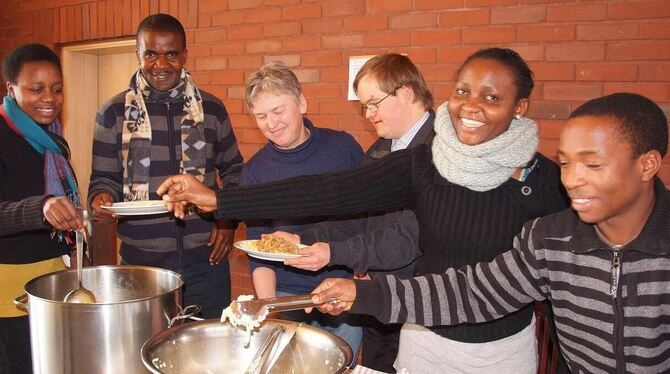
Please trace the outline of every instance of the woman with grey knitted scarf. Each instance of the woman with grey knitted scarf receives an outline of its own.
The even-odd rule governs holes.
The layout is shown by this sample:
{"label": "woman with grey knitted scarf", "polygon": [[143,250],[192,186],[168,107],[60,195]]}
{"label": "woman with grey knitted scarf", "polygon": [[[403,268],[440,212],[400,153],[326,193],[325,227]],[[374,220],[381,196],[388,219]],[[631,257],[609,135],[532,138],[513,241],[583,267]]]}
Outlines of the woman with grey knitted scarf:
{"label": "woman with grey knitted scarf", "polygon": [[[528,97],[533,84],[531,72],[520,56],[511,50],[489,49],[470,56],[459,71],[455,86],[449,101],[441,105],[436,112],[435,129],[436,134],[432,147],[433,162],[440,175],[450,182],[474,191],[482,192],[481,199],[491,198],[486,192],[496,189],[512,178],[523,182],[539,161],[535,157],[538,142],[538,132],[536,122],[524,116],[529,106]],[[440,335],[422,326],[414,324],[405,324],[401,331],[398,357],[395,365],[396,369],[407,368],[410,372],[477,373],[490,373],[493,369],[498,373],[535,373],[538,363],[534,317],[518,332],[496,340],[475,342]],[[488,216],[510,214],[504,210],[488,212]],[[500,254],[512,246],[510,241],[499,248]],[[481,232],[482,237],[492,233]]]}
{"label": "woman with grey knitted scarf", "polygon": [[[250,188],[229,187],[213,192],[205,189],[190,176],[172,176],[157,189],[168,202],[191,201],[204,211],[215,211],[215,216],[240,219],[333,215],[409,207],[416,214],[420,232],[418,242],[424,256],[416,263],[416,275],[440,274],[448,269],[490,260],[512,247],[515,235],[527,220],[557,212],[568,207],[558,167],[536,151],[538,143],[537,124],[525,117],[533,85],[532,72],[517,53],[509,49],[491,48],[473,53],[461,67],[449,101],[438,108],[435,123],[436,136],[431,148],[419,146],[409,150],[395,152],[374,163],[352,171],[319,176],[301,177]],[[380,282],[391,283],[404,281],[390,276],[371,280],[330,279],[323,282],[314,292],[326,290],[344,302],[320,307],[322,311],[338,314],[355,306],[356,312],[384,317],[382,323],[414,322],[403,327],[395,367],[415,373],[531,373],[537,370],[537,351],[532,305],[492,322],[441,327],[439,300],[431,299],[429,287],[414,288],[401,299],[395,298],[388,304],[382,304],[372,285]],[[182,204],[168,204],[178,217],[183,215]],[[381,105],[394,105],[395,94],[391,92]],[[462,308],[450,308],[447,313],[463,313]]]}

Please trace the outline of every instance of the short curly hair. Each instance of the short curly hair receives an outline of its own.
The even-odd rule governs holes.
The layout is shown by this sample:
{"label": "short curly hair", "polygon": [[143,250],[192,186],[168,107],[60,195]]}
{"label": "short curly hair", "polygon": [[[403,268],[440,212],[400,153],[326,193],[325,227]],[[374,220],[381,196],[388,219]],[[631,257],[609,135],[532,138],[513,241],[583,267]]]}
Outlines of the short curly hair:
{"label": "short curly hair", "polygon": [[147,31],[174,33],[180,35],[181,39],[181,45],[182,49],[186,49],[186,36],[184,27],[178,19],[168,14],[159,13],[148,16],[142,20],[138,26],[136,33],[137,43],[139,45],[141,32]]}
{"label": "short curly hair", "polygon": [[62,69],[60,59],[50,48],[42,44],[26,44],[16,48],[9,53],[4,60],[3,67],[3,74],[5,81],[13,84],[17,83],[18,76],[24,64],[31,62],[46,62],[54,64],[62,76]]}
{"label": "short curly hair", "polygon": [[570,119],[588,116],[596,116],[612,118],[617,122],[620,134],[632,145],[634,158],[652,150],[658,151],[662,156],[666,156],[668,145],[668,122],[663,110],[651,100],[643,96],[632,93],[616,93],[588,101],[573,111],[570,115]]}
{"label": "short curly hair", "polygon": [[515,78],[514,83],[518,90],[517,96],[517,100],[529,98],[534,86],[533,73],[527,64],[517,52],[511,49],[505,48],[486,48],[478,51],[470,55],[460,67],[456,74],[457,77],[466,65],[474,60],[483,59],[493,60],[498,62],[505,66],[513,72]]}
{"label": "short curly hair", "polygon": [[245,101],[247,106],[251,111],[253,108],[253,100],[262,93],[272,93],[276,94],[287,93],[293,95],[297,100],[303,92],[302,87],[296,75],[281,61],[272,61],[265,64],[258,70],[251,75],[245,89]]}

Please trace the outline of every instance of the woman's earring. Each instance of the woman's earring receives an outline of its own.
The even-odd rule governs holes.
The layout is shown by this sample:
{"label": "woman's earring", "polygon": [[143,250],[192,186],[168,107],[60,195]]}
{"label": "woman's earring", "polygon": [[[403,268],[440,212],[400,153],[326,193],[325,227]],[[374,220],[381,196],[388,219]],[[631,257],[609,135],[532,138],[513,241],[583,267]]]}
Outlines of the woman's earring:
{"label": "woman's earring", "polygon": [[522,114],[516,113],[515,116],[516,119],[519,120],[520,120],[522,116],[520,115]]}

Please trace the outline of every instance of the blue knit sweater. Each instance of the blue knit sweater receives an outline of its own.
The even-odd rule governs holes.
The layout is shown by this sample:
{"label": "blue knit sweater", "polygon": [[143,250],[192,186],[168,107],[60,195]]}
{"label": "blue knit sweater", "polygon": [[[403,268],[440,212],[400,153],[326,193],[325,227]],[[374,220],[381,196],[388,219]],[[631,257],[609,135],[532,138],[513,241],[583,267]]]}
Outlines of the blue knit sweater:
{"label": "blue knit sweater", "polygon": [[[303,124],[311,131],[308,141],[293,149],[285,150],[280,149],[270,142],[256,153],[243,168],[240,185],[251,185],[271,182],[302,175],[311,175],[350,169],[358,166],[361,162],[363,153],[361,148],[351,135],[344,132],[314,127],[306,117]],[[285,266],[280,262],[272,262],[249,258],[252,270],[258,267],[270,267],[277,273],[277,291],[299,294],[311,292],[323,279],[330,277],[351,277],[351,272],[343,267],[329,267],[317,272],[306,271]],[[323,217],[312,217],[304,219],[264,220],[247,221],[248,239],[259,239],[261,234],[279,230],[298,233],[307,228],[312,224],[323,220]]]}

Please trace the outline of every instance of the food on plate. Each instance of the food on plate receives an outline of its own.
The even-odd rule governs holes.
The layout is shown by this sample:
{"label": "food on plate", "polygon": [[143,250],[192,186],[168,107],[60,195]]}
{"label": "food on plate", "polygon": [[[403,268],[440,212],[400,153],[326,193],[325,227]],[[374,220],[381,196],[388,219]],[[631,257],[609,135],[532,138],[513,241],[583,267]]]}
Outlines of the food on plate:
{"label": "food on plate", "polygon": [[262,235],[260,240],[256,242],[256,246],[257,250],[264,252],[272,253],[295,254],[299,254],[299,246],[287,240],[275,236],[267,235]]}

